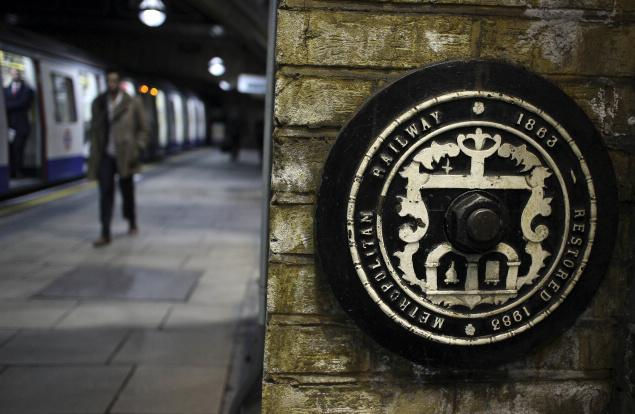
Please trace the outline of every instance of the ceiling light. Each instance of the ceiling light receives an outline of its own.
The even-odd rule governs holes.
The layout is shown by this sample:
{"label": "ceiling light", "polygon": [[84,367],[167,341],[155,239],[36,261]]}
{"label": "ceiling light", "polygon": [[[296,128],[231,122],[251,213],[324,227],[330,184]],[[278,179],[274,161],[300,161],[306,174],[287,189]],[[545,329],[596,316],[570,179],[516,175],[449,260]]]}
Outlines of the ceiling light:
{"label": "ceiling light", "polygon": [[224,80],[222,80],[219,82],[219,86],[222,90],[227,91],[231,90],[232,86],[231,85],[228,81]]}
{"label": "ceiling light", "polygon": [[225,30],[223,26],[216,24],[214,25],[212,25],[209,31],[210,36],[213,37],[218,37],[222,36],[225,32]]}
{"label": "ceiling light", "polygon": [[166,19],[165,6],[161,0],[144,0],[140,3],[139,10],[139,17],[142,22],[146,25],[152,27],[156,27],[162,25]]}
{"label": "ceiling light", "polygon": [[223,61],[222,58],[218,57],[214,57],[209,61],[208,68],[209,72],[214,76],[222,76],[225,72],[225,66]]}

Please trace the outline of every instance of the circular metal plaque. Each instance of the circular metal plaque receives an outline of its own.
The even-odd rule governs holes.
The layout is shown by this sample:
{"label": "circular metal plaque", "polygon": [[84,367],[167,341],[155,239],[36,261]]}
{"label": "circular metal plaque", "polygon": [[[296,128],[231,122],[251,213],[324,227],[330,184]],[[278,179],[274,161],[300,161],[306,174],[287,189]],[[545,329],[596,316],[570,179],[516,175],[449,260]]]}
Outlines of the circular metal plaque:
{"label": "circular metal plaque", "polygon": [[615,185],[610,160],[593,125],[573,101],[551,83],[518,67],[496,62],[446,62],[419,70],[394,82],[372,97],[343,128],[325,166],[316,215],[316,235],[319,261],[344,309],[379,343],[415,361],[441,361],[465,364],[505,360],[528,350],[566,329],[586,306],[601,280],[612,250],[616,218]]}

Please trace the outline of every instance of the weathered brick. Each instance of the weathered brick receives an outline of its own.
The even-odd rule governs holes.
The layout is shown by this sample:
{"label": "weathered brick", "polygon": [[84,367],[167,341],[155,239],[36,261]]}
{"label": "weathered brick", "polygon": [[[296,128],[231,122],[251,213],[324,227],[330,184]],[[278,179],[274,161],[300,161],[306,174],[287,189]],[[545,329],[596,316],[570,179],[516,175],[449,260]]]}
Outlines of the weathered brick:
{"label": "weathered brick", "polygon": [[579,320],[575,325],[551,341],[533,349],[524,355],[520,355],[514,360],[502,365],[465,370],[449,370],[438,367],[415,364],[395,354],[388,352],[376,344],[369,341],[368,345],[371,357],[371,370],[384,378],[388,382],[403,382],[415,384],[424,384],[447,381],[448,376],[465,380],[476,381],[487,379],[496,382],[510,378],[519,379],[546,380],[580,378],[588,378],[591,374],[595,378],[609,377],[612,364],[615,330],[614,322],[603,320]]}
{"label": "weathered brick", "polygon": [[329,384],[304,385],[299,387],[265,382],[263,389],[263,399],[268,403],[263,408],[263,413],[339,413],[424,414],[422,413],[447,414],[452,413],[453,405],[454,389],[452,385],[445,386],[429,385],[424,387],[401,384],[397,385],[381,382],[377,383]]}
{"label": "weathered brick", "polygon": [[635,201],[635,184],[634,180],[635,176],[635,155],[621,151],[609,151],[616,177],[618,196],[620,201]]}
{"label": "weathered brick", "polygon": [[454,414],[516,414],[520,413],[561,414],[602,413],[609,403],[610,387],[608,382],[580,382],[567,381],[563,382],[545,382],[489,384],[457,384],[457,396]]}
{"label": "weathered brick", "polygon": [[428,385],[424,387],[418,387],[411,389],[401,386],[396,388],[386,399],[386,413],[413,414],[429,413],[440,414],[448,414],[453,413],[453,407],[454,391],[452,386],[442,387]]}
{"label": "weathered brick", "polygon": [[284,38],[279,37],[277,60],[280,64],[396,68],[412,68],[438,61],[472,56],[476,39],[476,32],[473,28],[473,19],[461,16],[376,14],[313,10],[309,11],[280,11],[278,17],[284,31]]}
{"label": "weathered brick", "polygon": [[614,252],[613,256],[615,265],[627,265],[631,268],[626,268],[621,271],[624,277],[632,281],[635,275],[632,271],[635,258],[635,206],[631,203],[621,203],[619,206],[619,215],[618,230],[616,235]]}
{"label": "weathered brick", "polygon": [[295,265],[276,263],[269,264],[268,289],[267,301],[269,313],[342,315],[343,313],[323,275],[316,274],[314,265]]}
{"label": "weathered brick", "polygon": [[615,354],[617,343],[616,338],[617,332],[616,325],[611,321],[595,322],[594,329],[588,329],[580,330],[578,337],[579,345],[580,363],[581,369],[594,370],[604,369],[607,370],[613,369],[615,365]]}
{"label": "weathered brick", "polygon": [[608,24],[586,23],[581,21],[582,12],[570,12],[570,13],[537,20],[501,18],[494,19],[490,18],[483,20],[480,56],[484,58],[502,59],[526,66],[532,70],[543,73],[612,76],[631,76],[635,71],[635,54],[631,53],[631,46],[635,40],[635,25],[612,26]]}
{"label": "weathered brick", "polygon": [[518,7],[522,8],[529,7],[533,8],[536,7],[549,9],[554,8],[594,9],[609,10],[613,10],[616,6],[614,0],[551,0],[547,1],[541,0],[372,0],[376,2],[384,3],[388,2],[400,4],[433,4],[438,6],[443,5],[483,6],[495,6]]}
{"label": "weathered brick", "polygon": [[623,11],[629,11],[634,9],[633,3],[628,0],[554,0],[547,1],[541,0],[369,0],[361,5],[352,1],[332,0],[282,0],[280,3],[281,7],[290,8],[328,8],[351,9],[362,9],[365,5],[368,9],[368,4],[375,4],[379,6],[384,6],[392,4],[401,5],[428,6],[432,6],[438,7],[447,5],[452,6],[458,5],[465,6],[499,6],[519,8],[532,8],[555,9],[563,8],[568,9],[597,10],[604,10],[616,13]]}
{"label": "weathered brick", "polygon": [[312,205],[316,204],[317,199],[315,194],[311,193],[311,194],[291,192],[276,192],[272,195],[272,199],[271,201],[272,205],[292,205],[296,204],[303,205]]}
{"label": "weathered brick", "polygon": [[290,325],[277,325],[270,323],[267,332],[266,345],[267,363],[266,370],[269,374],[284,373],[314,373],[329,374],[367,371],[369,366],[369,358],[368,351],[365,346],[360,346],[362,333],[357,329],[352,327],[339,325],[306,326]]}
{"label": "weathered brick", "polygon": [[368,387],[356,385],[348,385],[340,386],[332,385],[305,387],[299,387],[282,384],[263,383],[263,395],[262,414],[341,414],[345,413],[378,414],[386,412],[383,406],[381,393],[377,390]]}
{"label": "weathered brick", "polygon": [[306,126],[308,127],[341,126],[368,97],[371,93],[373,83],[369,81],[342,79],[327,79],[319,78],[278,76],[276,86],[275,119],[278,125]]}
{"label": "weathered brick", "polygon": [[534,349],[523,359],[506,365],[506,369],[529,369],[534,371],[536,376],[546,379],[551,379],[552,375],[549,370],[560,371],[573,371],[604,370],[609,373],[613,365],[613,350],[615,345],[612,341],[615,335],[615,323],[609,320],[586,320],[579,318],[575,325],[556,338],[551,342]]}
{"label": "weathered brick", "polygon": [[329,138],[297,138],[277,137],[274,139],[273,152],[272,179],[272,190],[287,192],[316,192],[320,182],[322,168],[334,140]]}
{"label": "weathered brick", "polygon": [[308,20],[308,14],[294,13],[279,9],[277,19],[277,34],[276,61],[279,62],[289,61],[295,59],[302,61],[306,60],[306,54],[307,50],[304,41]]}
{"label": "weathered brick", "polygon": [[314,250],[313,235],[313,206],[271,206],[270,211],[270,249],[273,254],[289,253],[312,254]]}
{"label": "weathered brick", "polygon": [[337,385],[313,385],[297,386],[264,382],[263,393],[263,413],[339,413],[361,413],[406,414],[424,413],[445,414],[453,413],[462,414],[517,414],[521,413],[534,414],[564,414],[601,413],[608,404],[610,388],[608,383],[597,381],[565,381],[557,383],[545,382],[490,384],[455,383],[442,386],[430,384],[416,387],[386,383],[370,384],[366,383]]}
{"label": "weathered brick", "polygon": [[632,126],[628,124],[628,117],[635,109],[635,82],[596,77],[583,79],[579,78],[573,78],[552,77],[551,80],[555,83],[580,106],[591,119],[598,130],[605,138],[616,135],[635,135],[635,121]]}
{"label": "weathered brick", "polygon": [[627,292],[623,287],[627,285],[631,269],[625,264],[612,263],[609,267],[603,281],[583,315],[586,318],[616,319],[623,312],[625,300]]}
{"label": "weathered brick", "polygon": [[580,346],[579,333],[580,329],[576,327],[572,327],[563,334],[551,342],[543,345],[527,354],[524,359],[508,364],[513,367],[528,369],[547,370],[575,370],[580,369]]}

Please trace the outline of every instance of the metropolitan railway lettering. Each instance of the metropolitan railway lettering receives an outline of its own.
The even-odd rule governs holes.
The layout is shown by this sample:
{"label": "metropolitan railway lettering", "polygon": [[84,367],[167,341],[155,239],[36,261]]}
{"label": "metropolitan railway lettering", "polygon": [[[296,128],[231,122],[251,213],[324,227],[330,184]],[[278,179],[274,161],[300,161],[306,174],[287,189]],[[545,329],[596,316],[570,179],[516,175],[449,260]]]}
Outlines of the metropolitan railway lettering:
{"label": "metropolitan railway lettering", "polygon": [[424,310],[420,305],[413,303],[388,275],[387,269],[381,259],[377,246],[376,231],[375,233],[376,217],[375,212],[371,211],[360,211],[358,215],[358,243],[362,263],[360,264],[365,271],[373,285],[376,285],[387,301],[396,304],[397,308],[411,319],[419,324],[426,325],[438,330],[442,330],[445,320],[445,318],[432,314]]}
{"label": "metropolitan railway lettering", "polygon": [[413,122],[406,126],[403,130],[407,135],[399,134],[395,135],[388,141],[387,148],[378,154],[380,161],[372,167],[372,174],[377,177],[384,178],[387,169],[393,164],[395,155],[400,155],[411,142],[408,138],[415,139],[422,133],[429,131],[441,124],[442,113],[439,111],[434,111],[425,116],[420,117],[419,121]]}

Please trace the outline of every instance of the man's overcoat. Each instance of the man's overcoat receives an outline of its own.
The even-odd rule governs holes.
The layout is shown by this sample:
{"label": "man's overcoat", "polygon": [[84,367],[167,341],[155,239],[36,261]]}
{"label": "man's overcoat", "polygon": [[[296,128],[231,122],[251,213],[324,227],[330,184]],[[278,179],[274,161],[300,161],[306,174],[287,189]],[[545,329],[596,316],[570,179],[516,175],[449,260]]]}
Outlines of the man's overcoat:
{"label": "man's overcoat", "polygon": [[146,145],[148,137],[148,128],[147,123],[141,102],[122,91],[122,98],[118,105],[114,108],[111,121],[109,121],[108,110],[108,92],[99,95],[92,104],[92,115],[90,135],[91,139],[90,155],[88,165],[88,178],[96,179],[100,161],[106,152],[106,146],[110,130],[113,133],[109,135],[115,140],[115,157],[119,176],[125,178],[139,171],[140,166],[139,155]]}

